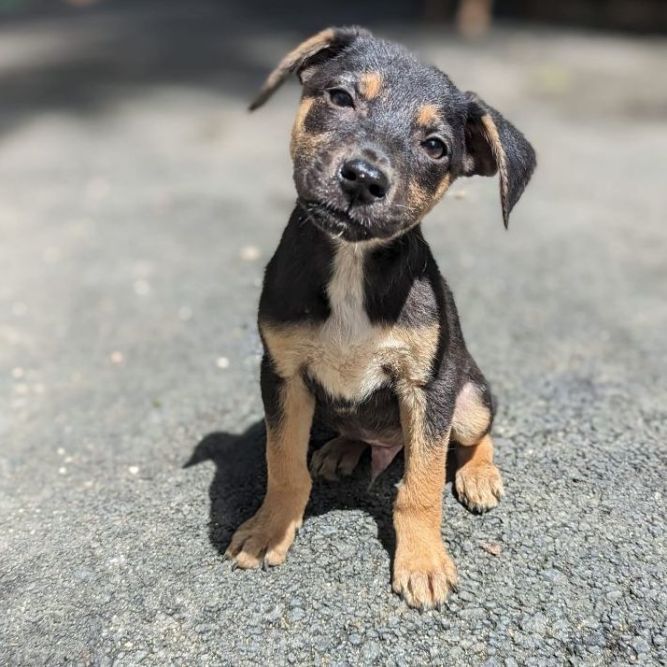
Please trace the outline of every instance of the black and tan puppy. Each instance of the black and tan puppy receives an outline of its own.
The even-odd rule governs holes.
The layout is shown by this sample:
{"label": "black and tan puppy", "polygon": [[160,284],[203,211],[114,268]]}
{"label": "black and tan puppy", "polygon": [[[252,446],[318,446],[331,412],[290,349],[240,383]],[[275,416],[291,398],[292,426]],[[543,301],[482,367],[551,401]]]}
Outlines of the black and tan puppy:
{"label": "black and tan puppy", "polygon": [[394,506],[396,544],[392,587],[412,606],[426,608],[440,605],[456,582],[456,570],[440,536],[447,446],[450,440],[457,443],[458,467],[454,485],[460,498],[470,508],[480,512],[494,507],[503,493],[501,476],[493,461],[493,444],[490,436],[493,408],[488,384],[465,347],[453,298],[423,237],[420,222],[458,176],[499,174],[502,211],[505,225],[535,166],[534,150],[521,133],[476,95],[460,91],[439,69],[421,64],[401,46],[382,41],[360,28],[332,28],[311,37],[286,56],[269,77],[252,109],[262,105],[290,72],[296,72],[304,88],[292,134],[291,149],[298,200],[278,248],[267,267],[259,311],[259,326],[265,351],[261,369],[261,390],[266,413],[268,478],[266,496],[258,512],[237,530],[226,553],[242,568],[282,564],[301,523],[312,486],[307,454],[311,424],[316,417],[340,435],[314,454],[310,469],[327,477],[353,470],[366,446],[372,448],[373,476],[379,473],[402,447],[405,451],[405,469]]}

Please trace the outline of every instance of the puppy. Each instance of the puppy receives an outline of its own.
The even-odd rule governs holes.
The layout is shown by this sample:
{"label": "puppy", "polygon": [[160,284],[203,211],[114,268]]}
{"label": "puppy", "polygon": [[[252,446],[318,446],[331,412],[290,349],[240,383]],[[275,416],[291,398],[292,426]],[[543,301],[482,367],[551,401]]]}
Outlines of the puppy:
{"label": "puppy", "polygon": [[276,252],[267,266],[259,308],[259,328],[264,348],[260,385],[266,415],[268,480],[263,505],[233,536],[227,554],[240,568],[282,564],[300,526],[312,486],[306,453],[314,417],[339,435],[312,456],[311,471],[329,478],[352,471],[364,450],[370,446],[373,478],[385,468],[401,448],[405,454],[404,476],[398,488],[393,513],[396,540],[392,588],[412,607],[437,608],[457,583],[456,569],[442,542],[441,527],[446,455],[449,441],[457,443],[456,493],[469,509],[480,512],[494,508],[503,493],[501,474],[493,462],[492,424],[494,409],[488,384],[466,348],[453,298],[422,235],[421,221],[457,177],[499,174],[501,207],[505,226],[536,165],[534,149],[517,129],[473,93],[461,92],[441,70],[422,64],[401,46],[378,39],[360,27],[328,28],[305,41],[286,56],[268,78],[251,109],[261,106],[292,71],[296,73],[304,89],[290,140],[298,200]]}

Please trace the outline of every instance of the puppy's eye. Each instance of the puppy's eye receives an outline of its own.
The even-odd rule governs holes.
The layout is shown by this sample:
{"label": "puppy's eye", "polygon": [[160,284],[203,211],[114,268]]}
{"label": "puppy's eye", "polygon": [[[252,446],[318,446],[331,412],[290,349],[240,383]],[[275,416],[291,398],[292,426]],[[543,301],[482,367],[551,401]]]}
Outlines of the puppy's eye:
{"label": "puppy's eye", "polygon": [[447,146],[443,141],[436,137],[431,137],[422,142],[422,146],[428,155],[433,159],[437,160],[441,159],[447,155]]}
{"label": "puppy's eye", "polygon": [[346,91],[342,89],[338,88],[334,88],[327,91],[329,95],[330,100],[335,106],[344,107],[354,107],[354,102],[352,96]]}

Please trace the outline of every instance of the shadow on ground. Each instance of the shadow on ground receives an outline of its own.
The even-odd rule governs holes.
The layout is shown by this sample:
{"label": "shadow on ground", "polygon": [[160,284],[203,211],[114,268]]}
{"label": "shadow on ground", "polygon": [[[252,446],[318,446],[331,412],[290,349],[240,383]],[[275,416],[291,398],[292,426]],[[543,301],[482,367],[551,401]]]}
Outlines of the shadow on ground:
{"label": "shadow on ground", "polygon": [[[257,421],[239,435],[221,431],[208,434],[196,446],[185,468],[210,460],[215,466],[215,473],[209,489],[210,506],[209,515],[209,541],[220,554],[224,553],[236,528],[255,513],[264,497],[266,480],[266,466],[265,459],[266,433],[263,421]],[[366,452],[354,474],[335,482],[315,479],[305,518],[322,515],[334,510],[363,510],[377,523],[379,541],[392,559],[395,548],[395,538],[392,521],[392,509],[396,485],[403,473],[403,458],[401,454],[370,488],[370,455]],[[315,427],[310,445],[311,451],[320,447],[335,435]],[[450,449],[447,468],[447,484],[451,482],[455,471]]]}

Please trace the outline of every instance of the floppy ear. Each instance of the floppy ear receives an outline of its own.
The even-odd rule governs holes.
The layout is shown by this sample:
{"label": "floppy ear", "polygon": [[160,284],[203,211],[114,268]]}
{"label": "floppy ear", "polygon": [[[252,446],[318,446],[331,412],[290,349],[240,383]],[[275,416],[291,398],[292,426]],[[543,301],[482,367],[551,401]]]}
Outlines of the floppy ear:
{"label": "floppy ear", "polygon": [[263,105],[291,73],[296,72],[300,80],[303,72],[309,68],[337,55],[355,41],[360,34],[369,34],[365,30],[355,27],[344,27],[342,28],[328,28],[312,36],[303,42],[285,56],[267,78],[255,100],[251,104],[249,108],[252,111]]}
{"label": "floppy ear", "polygon": [[467,117],[465,131],[465,152],[463,162],[463,174],[467,176],[477,175],[490,176],[500,172],[500,190],[503,218],[506,229],[509,222],[509,214],[521,196],[536,166],[536,158],[534,149],[521,132],[505,119],[501,114],[481,100],[473,93],[467,92],[464,96],[467,102]]}

